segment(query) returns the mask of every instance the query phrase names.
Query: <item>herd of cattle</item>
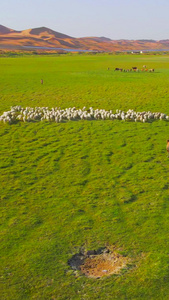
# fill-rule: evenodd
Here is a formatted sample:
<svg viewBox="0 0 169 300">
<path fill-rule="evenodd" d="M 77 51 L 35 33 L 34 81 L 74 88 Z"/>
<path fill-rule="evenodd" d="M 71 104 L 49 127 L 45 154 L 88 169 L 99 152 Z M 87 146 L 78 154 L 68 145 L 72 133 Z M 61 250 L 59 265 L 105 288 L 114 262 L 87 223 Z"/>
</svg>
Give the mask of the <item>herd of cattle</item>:
<svg viewBox="0 0 169 300">
<path fill-rule="evenodd" d="M 129 72 L 133 72 L 131 71 L 138 72 L 140 71 L 145 72 L 152 72 L 156 71 L 153 69 L 149 69 L 145 66 L 144 65 L 142 69 L 140 69 L 137 67 L 133 67 L 130 69 L 116 68 L 115 67 L 114 71 Z M 109 68 L 108 69 L 109 71 Z"/>
</svg>

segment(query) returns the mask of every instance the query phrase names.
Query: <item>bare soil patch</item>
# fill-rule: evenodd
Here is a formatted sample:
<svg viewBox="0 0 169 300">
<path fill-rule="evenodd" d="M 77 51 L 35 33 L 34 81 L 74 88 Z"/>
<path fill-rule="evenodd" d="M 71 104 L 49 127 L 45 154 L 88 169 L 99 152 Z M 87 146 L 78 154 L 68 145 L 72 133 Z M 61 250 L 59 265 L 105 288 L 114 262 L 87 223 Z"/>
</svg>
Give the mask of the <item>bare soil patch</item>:
<svg viewBox="0 0 169 300">
<path fill-rule="evenodd" d="M 97 251 L 93 250 L 86 253 L 80 253 L 76 254 L 70 259 L 68 263 L 72 268 L 73 270 L 77 270 L 81 271 L 81 273 L 88 277 L 93 278 L 101 278 L 101 277 L 119 273 L 121 269 L 125 268 L 126 266 L 130 261 L 130 259 L 124 256 L 123 256 L 114 250 L 113 250 L 106 248 L 102 248 Z"/>
</svg>

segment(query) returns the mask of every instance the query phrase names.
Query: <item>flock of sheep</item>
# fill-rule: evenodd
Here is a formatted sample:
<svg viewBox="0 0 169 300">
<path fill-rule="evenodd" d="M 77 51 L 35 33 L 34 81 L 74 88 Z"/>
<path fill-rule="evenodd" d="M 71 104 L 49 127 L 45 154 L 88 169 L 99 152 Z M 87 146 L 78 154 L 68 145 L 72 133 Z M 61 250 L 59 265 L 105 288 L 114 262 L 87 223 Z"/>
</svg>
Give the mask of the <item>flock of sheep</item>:
<svg viewBox="0 0 169 300">
<path fill-rule="evenodd" d="M 137 112 L 131 109 L 126 112 L 117 109 L 115 114 L 112 110 L 98 109 L 94 109 L 91 107 L 87 110 L 85 106 L 81 109 L 71 108 L 60 109 L 62 108 L 54 108 L 50 109 L 47 107 L 37 107 L 33 108 L 29 107 L 24 108 L 20 106 L 13 106 L 10 111 L 4 112 L 0 117 L 0 121 L 11 124 L 20 121 L 26 122 L 43 121 L 57 122 L 57 123 L 69 120 L 96 120 L 100 119 L 105 120 L 107 119 L 114 120 L 116 119 L 125 121 L 146 122 L 150 120 L 156 119 L 165 120 L 169 120 L 169 116 L 163 113 L 158 112 L 154 112 L 154 113 L 150 111 L 146 112 Z"/>
</svg>

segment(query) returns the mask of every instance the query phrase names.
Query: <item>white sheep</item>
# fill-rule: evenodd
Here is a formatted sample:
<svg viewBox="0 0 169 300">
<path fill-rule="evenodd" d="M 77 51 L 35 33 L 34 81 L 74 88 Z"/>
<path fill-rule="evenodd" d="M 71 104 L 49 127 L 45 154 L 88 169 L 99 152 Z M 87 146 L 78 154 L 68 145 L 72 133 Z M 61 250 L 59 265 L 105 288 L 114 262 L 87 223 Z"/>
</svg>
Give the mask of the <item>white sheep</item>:
<svg viewBox="0 0 169 300">
<path fill-rule="evenodd" d="M 86 120 L 90 120 L 94 119 L 96 120 L 100 119 L 104 120 L 108 119 L 109 120 L 114 120 L 114 119 L 126 121 L 136 121 L 134 122 L 140 121 L 144 123 L 154 119 L 156 120 L 160 119 L 161 120 L 169 120 L 169 116 L 163 113 L 157 112 L 154 113 L 150 111 L 136 112 L 132 109 L 130 109 L 126 112 L 117 109 L 114 115 L 112 110 L 99 109 L 95 109 L 91 106 L 87 111 L 85 106 L 81 109 L 76 109 L 76 107 L 71 107 L 63 109 L 55 107 L 53 107 L 50 109 L 47 107 L 37 107 L 33 108 L 29 107 L 23 108 L 20 106 L 11 107 L 11 110 L 3 113 L 0 117 L 0 121 L 11 124 L 15 122 L 16 120 L 25 122 L 36 121 L 42 121 L 46 120 L 52 122 L 56 122 L 58 123 L 63 121 L 61 120 L 75 120 L 79 119 Z"/>
</svg>

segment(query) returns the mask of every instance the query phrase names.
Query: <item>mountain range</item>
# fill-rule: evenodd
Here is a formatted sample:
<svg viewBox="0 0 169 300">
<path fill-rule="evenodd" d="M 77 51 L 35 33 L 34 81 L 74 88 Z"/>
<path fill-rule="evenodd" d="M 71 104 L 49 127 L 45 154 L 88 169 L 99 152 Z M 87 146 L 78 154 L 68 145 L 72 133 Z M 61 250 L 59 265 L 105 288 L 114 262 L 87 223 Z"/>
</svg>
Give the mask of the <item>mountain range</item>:
<svg viewBox="0 0 169 300">
<path fill-rule="evenodd" d="M 0 25 L 0 49 L 31 49 L 39 47 L 43 47 L 46 49 L 50 49 L 56 48 L 73 50 L 78 49 L 76 50 L 103 51 L 107 52 L 120 51 L 148 50 L 157 50 L 161 49 L 165 50 L 169 49 L 169 39 L 156 41 L 157 40 L 124 40 L 126 39 L 118 40 L 112 40 L 106 37 L 85 37 L 77 38 L 64 34 L 55 31 L 46 27 L 42 27 L 18 31 L 9 28 L 2 25 Z"/>
</svg>

